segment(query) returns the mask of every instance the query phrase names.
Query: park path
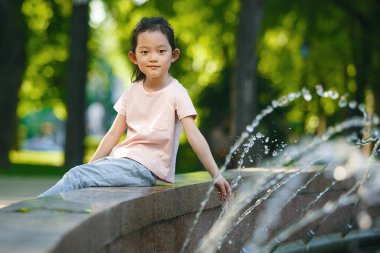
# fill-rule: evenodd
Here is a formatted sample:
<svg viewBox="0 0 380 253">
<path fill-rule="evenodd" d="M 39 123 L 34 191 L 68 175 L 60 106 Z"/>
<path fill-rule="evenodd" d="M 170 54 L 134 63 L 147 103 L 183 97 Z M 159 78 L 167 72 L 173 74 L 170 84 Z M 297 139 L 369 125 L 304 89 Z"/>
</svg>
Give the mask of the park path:
<svg viewBox="0 0 380 253">
<path fill-rule="evenodd" d="M 34 198 L 35 197 L 50 187 L 60 179 L 60 177 L 26 177 L 4 176 L 0 176 L 0 208 L 5 207 L 13 203 L 28 199 Z"/>
</svg>

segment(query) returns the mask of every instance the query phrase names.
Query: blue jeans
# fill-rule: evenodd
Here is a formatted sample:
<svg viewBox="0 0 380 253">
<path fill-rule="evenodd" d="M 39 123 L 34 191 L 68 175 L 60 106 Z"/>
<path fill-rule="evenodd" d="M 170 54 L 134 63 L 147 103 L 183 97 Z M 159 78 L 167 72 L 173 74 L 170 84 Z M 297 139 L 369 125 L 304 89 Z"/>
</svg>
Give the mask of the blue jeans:
<svg viewBox="0 0 380 253">
<path fill-rule="evenodd" d="M 71 191 L 78 189 L 92 187 L 105 187 L 128 186 L 153 186 L 156 182 L 156 177 L 143 165 L 129 158 L 116 158 L 107 156 L 88 164 L 83 164 L 75 167 L 68 171 L 55 185 L 45 192 L 39 195 L 39 197 L 43 197 L 60 193 Z"/>
</svg>

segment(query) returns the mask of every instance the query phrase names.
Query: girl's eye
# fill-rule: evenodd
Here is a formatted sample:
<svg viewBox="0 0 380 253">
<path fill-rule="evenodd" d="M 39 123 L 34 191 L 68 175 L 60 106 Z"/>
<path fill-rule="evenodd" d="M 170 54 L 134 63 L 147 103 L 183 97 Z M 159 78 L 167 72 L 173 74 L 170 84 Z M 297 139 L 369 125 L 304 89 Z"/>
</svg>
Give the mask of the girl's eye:
<svg viewBox="0 0 380 253">
<path fill-rule="evenodd" d="M 143 55 L 147 55 L 148 53 L 148 51 L 141 51 L 142 56 Z"/>
<path fill-rule="evenodd" d="M 160 55 L 161 54 L 163 54 L 167 51 L 165 50 L 159 50 Z"/>
</svg>

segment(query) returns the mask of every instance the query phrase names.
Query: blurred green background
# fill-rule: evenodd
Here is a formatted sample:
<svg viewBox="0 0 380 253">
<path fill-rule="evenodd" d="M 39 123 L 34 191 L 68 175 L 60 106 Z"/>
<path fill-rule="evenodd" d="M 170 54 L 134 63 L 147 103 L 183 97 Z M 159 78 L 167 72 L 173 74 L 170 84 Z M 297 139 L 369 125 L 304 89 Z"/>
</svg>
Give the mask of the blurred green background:
<svg viewBox="0 0 380 253">
<path fill-rule="evenodd" d="M 380 104 L 380 7 L 380 1 L 329 0 L 313 1 L 291 0 L 287 1 L 265 0 L 98 0 L 5 0 L 0 3 L 0 118 L 0 175 L 61 175 L 72 166 L 87 161 L 112 122 L 115 113 L 112 106 L 125 87 L 130 83 L 131 65 L 128 61 L 130 33 L 135 24 L 144 16 L 165 16 L 176 32 L 176 42 L 182 53 L 179 61 L 172 65 L 171 73 L 188 89 L 199 114 L 197 123 L 208 141 L 218 164 L 222 164 L 231 145 L 255 116 L 273 100 L 292 92 L 301 91 L 303 87 L 309 89 L 314 97 L 311 101 L 297 100 L 285 108 L 277 110 L 262 121 L 256 131 L 272 138 L 272 151 L 283 144 L 298 140 L 301 136 L 322 134 L 327 127 L 357 114 L 357 110 L 339 106 L 337 99 L 316 96 L 315 85 L 320 83 L 323 88 L 344 95 L 348 100 L 363 104 L 370 115 L 379 112 Z M 182 137 L 177 160 L 177 173 L 199 170 L 203 168 L 183 136 Z M 267 154 L 261 145 L 255 148 L 248 157 L 253 163 Z"/>
</svg>

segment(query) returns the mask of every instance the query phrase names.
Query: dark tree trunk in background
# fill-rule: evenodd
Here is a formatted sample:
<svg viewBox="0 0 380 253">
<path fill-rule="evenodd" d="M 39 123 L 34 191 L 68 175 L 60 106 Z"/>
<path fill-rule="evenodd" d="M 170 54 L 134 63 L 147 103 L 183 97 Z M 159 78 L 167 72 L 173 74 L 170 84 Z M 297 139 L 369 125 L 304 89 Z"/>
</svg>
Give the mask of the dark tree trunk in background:
<svg viewBox="0 0 380 253">
<path fill-rule="evenodd" d="M 1 0 L 0 5 L 0 88 L 0 168 L 8 167 L 10 163 L 9 160 L 9 152 L 14 142 L 12 139 L 15 135 L 17 118 L 16 112 L 18 101 L 18 94 L 22 81 L 26 66 L 26 54 L 25 50 L 26 40 L 26 30 L 21 13 L 22 0 Z"/>
<path fill-rule="evenodd" d="M 66 122 L 65 160 L 65 166 L 71 167 L 82 163 L 84 154 L 85 121 L 85 86 L 87 78 L 87 71 L 88 51 L 87 46 L 89 30 L 88 22 L 89 8 L 89 0 L 73 0 L 73 10 L 71 20 L 71 32 L 70 53 L 68 71 L 67 104 L 68 118 Z"/>
<path fill-rule="evenodd" d="M 234 79 L 232 83 L 232 95 L 233 117 L 232 127 L 231 130 L 232 136 L 238 136 L 245 130 L 246 125 L 250 123 L 257 112 L 257 92 L 256 69 L 256 45 L 263 12 L 263 0 L 242 0 L 238 27 L 237 32 L 237 47 L 235 68 Z"/>
<path fill-rule="evenodd" d="M 258 111 L 256 69 L 256 45 L 262 18 L 264 0 L 242 0 L 237 31 L 237 49 L 234 75 L 231 90 L 232 119 L 231 130 L 231 134 L 233 138 L 240 136 L 245 129 L 247 125 L 251 123 Z M 232 168 L 237 165 L 231 164 Z"/>
</svg>

